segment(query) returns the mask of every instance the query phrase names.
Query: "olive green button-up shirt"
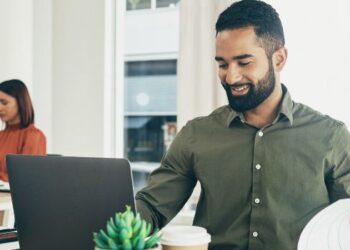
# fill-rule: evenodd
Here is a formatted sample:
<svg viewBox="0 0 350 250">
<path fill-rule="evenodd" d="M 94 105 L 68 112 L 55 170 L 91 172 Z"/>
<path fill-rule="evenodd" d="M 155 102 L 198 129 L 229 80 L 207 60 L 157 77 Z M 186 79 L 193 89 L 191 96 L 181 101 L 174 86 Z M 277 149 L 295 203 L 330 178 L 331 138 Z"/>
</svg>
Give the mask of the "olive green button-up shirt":
<svg viewBox="0 0 350 250">
<path fill-rule="evenodd" d="M 350 197 L 350 136 L 344 124 L 301 104 L 293 102 L 286 88 L 278 116 L 273 123 L 259 130 L 245 123 L 243 115 L 235 112 L 228 106 L 221 107 L 208 116 L 197 118 L 189 122 L 179 133 L 161 162 L 161 166 L 151 174 L 149 185 L 136 195 L 137 207 L 142 216 L 156 227 L 162 227 L 168 223 L 183 206 L 191 194 L 196 182 L 200 181 L 201 192 L 193 224 L 205 227 L 212 236 L 210 249 L 225 250 L 296 250 L 300 233 L 309 220 L 320 210 L 338 199 Z"/>
</svg>

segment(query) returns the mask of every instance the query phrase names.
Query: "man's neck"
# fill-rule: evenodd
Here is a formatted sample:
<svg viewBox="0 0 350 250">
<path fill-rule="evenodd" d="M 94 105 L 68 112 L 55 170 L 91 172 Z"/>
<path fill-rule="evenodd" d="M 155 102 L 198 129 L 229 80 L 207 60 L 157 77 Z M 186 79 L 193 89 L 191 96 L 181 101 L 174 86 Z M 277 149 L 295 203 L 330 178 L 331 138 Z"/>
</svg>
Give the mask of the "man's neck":
<svg viewBox="0 0 350 250">
<path fill-rule="evenodd" d="M 280 84 L 276 86 L 274 90 L 268 98 L 262 103 L 259 106 L 252 110 L 247 111 L 243 113 L 246 121 L 249 124 L 257 128 L 262 128 L 272 123 L 275 119 L 278 113 L 279 107 L 283 96 L 283 92 Z"/>
</svg>

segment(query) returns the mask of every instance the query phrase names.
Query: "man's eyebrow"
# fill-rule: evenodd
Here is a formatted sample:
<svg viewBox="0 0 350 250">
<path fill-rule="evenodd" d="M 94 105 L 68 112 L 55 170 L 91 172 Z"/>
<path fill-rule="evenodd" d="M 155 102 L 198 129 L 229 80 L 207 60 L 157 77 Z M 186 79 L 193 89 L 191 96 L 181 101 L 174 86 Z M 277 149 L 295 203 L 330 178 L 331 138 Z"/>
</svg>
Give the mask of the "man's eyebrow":
<svg viewBox="0 0 350 250">
<path fill-rule="evenodd" d="M 238 60 L 248 58 L 250 58 L 254 56 L 250 54 L 242 54 L 237 56 L 236 56 L 231 59 L 236 60 Z M 224 58 L 217 56 L 215 58 L 216 61 L 225 61 Z"/>
<path fill-rule="evenodd" d="M 232 58 L 235 60 L 238 60 L 248 58 L 250 58 L 254 56 L 250 54 L 241 54 L 243 55 L 239 55 Z"/>
<path fill-rule="evenodd" d="M 217 61 L 223 61 L 225 60 L 221 57 L 216 56 L 215 59 Z"/>
</svg>

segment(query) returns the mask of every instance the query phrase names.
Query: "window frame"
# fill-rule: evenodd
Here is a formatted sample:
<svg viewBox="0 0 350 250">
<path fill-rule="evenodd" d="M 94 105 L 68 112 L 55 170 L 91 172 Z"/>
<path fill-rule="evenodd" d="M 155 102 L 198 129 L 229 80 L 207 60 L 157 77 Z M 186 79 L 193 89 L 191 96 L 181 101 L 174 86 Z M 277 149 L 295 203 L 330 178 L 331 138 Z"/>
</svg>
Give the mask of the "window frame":
<svg viewBox="0 0 350 250">
<path fill-rule="evenodd" d="M 157 0 L 151 0 L 151 4 L 150 8 L 140 9 L 127 9 L 127 1 L 129 0 L 125 0 L 124 2 L 125 4 L 125 8 L 126 12 L 130 12 L 139 11 L 153 11 L 163 9 L 173 8 L 171 7 L 157 7 Z M 176 7 L 179 5 L 175 4 L 175 8 Z M 179 1 L 180 3 L 180 0 Z"/>
</svg>

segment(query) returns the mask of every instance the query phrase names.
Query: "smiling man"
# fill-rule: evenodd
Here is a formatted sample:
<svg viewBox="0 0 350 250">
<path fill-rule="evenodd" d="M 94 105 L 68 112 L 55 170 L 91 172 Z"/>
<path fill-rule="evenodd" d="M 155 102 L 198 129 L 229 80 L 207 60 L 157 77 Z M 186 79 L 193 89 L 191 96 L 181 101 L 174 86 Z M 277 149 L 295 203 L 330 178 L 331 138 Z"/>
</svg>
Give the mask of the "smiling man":
<svg viewBox="0 0 350 250">
<path fill-rule="evenodd" d="M 260 127 L 266 125 L 274 119 L 282 96 L 282 89 L 279 80 L 279 73 L 282 69 L 287 58 L 287 50 L 283 47 L 276 49 L 273 54 L 264 48 L 262 38 L 256 36 L 255 30 L 252 26 L 226 29 L 222 24 L 218 22 L 217 27 L 216 57 L 215 58 L 219 65 L 219 77 L 227 93 L 229 103 L 232 109 L 239 112 L 245 112 L 246 119 L 253 125 Z"/>
<path fill-rule="evenodd" d="M 350 197 L 350 136 L 344 124 L 293 100 L 285 85 L 281 84 L 280 76 L 287 59 L 283 29 L 278 13 L 269 5 L 261 1 L 253 0 L 243 0 L 233 4 L 220 15 L 216 24 L 216 60 L 219 68 L 218 75 L 227 94 L 229 105 L 219 108 L 206 117 L 200 117 L 190 121 L 179 133 L 161 162 L 161 166 L 151 174 L 149 185 L 137 194 L 137 207 L 143 217 L 152 223 L 154 227 L 163 227 L 171 220 L 187 201 L 197 181 L 201 184 L 201 192 L 193 224 L 205 227 L 212 236 L 212 241 L 209 248 L 217 250 L 295 250 L 301 231 L 307 223 L 318 211 L 339 199 Z"/>
</svg>

